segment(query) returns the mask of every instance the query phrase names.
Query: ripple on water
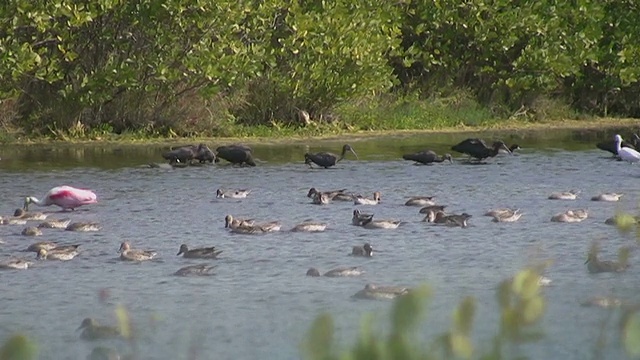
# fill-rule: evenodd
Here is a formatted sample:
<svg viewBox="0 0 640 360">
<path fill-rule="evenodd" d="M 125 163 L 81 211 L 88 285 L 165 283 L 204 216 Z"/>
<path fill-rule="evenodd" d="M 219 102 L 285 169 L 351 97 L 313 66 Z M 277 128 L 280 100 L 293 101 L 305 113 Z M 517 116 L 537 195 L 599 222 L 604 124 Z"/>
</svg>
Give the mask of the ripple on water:
<svg viewBox="0 0 640 360">
<path fill-rule="evenodd" d="M 43 358 L 83 358 L 93 347 L 79 340 L 75 330 L 85 316 L 92 316 L 107 324 L 115 324 L 114 304 L 122 303 L 130 310 L 137 329 L 144 334 L 138 345 L 145 358 L 181 358 L 194 342 L 203 355 L 215 351 L 220 358 L 299 358 L 298 345 L 315 315 L 327 310 L 336 316 L 337 333 L 346 341 L 353 339 L 363 313 L 374 312 L 378 321 L 386 322 L 390 301 L 356 301 L 350 297 L 367 283 L 412 286 L 429 283 L 434 292 L 424 333 L 433 335 L 448 328 L 453 305 L 465 295 L 475 295 L 480 305 L 476 329 L 496 323 L 495 290 L 499 282 L 536 259 L 553 261 L 546 274 L 555 285 L 545 290 L 549 301 L 543 345 L 522 347 L 533 358 L 581 359 L 589 355 L 603 312 L 579 306 L 580 301 L 598 294 L 632 298 L 640 280 L 632 266 L 626 274 L 588 274 L 583 263 L 592 240 L 600 240 L 604 258 L 614 257 L 619 246 L 633 243 L 633 235 L 621 235 L 603 222 L 618 209 L 634 210 L 638 199 L 636 167 L 602 159 L 599 151 L 529 151 L 513 157 L 501 156 L 482 166 L 439 165 L 418 167 L 399 160 L 343 161 L 334 170 L 310 170 L 300 162 L 265 163 L 255 168 L 216 166 L 170 171 L 132 167 L 115 169 L 69 168 L 51 172 L 0 172 L 0 212 L 10 215 L 26 194 L 39 196 L 54 186 L 65 183 L 89 187 L 97 192 L 100 203 L 80 211 L 52 216 L 99 222 L 104 228 L 96 233 L 78 233 L 46 228 L 44 240 L 81 244 L 82 254 L 70 262 L 37 262 L 30 271 L 1 272 L 5 286 L 0 311 L 0 339 L 19 329 L 33 335 L 43 348 L 49 349 Z M 365 208 L 379 219 L 399 219 L 406 222 L 396 230 L 370 230 L 350 225 L 354 204 L 339 201 L 325 206 L 312 205 L 306 195 L 310 187 L 328 190 L 342 188 L 367 195 L 381 190 L 383 203 Z M 286 231 L 258 236 L 231 234 L 224 227 L 224 216 L 228 214 L 264 221 L 281 221 L 284 231 L 305 220 L 326 222 L 330 225 L 324 233 L 293 233 Z M 468 228 L 451 228 L 424 223 L 418 208 L 403 206 L 408 196 L 433 195 L 452 212 L 473 214 Z M 183 242 L 192 247 L 215 246 L 223 251 L 212 277 L 174 277 L 175 270 L 194 263 L 175 255 Z M 20 227 L 0 226 L 1 255 L 35 256 L 21 251 L 30 242 L 19 235 Z M 129 240 L 134 248 L 153 249 L 160 254 L 158 260 L 142 263 L 121 262 L 116 253 L 121 241 Z M 340 266 L 360 266 L 366 273 L 354 278 L 308 278 L 304 272 L 312 266 L 324 271 Z M 496 207 L 520 207 L 525 214 L 517 223 L 494 223 L 482 213 Z M 572 208 L 589 208 L 589 219 L 577 224 L 550 223 L 551 215 Z M 217 188 L 249 188 L 253 191 L 245 200 L 219 201 L 214 197 Z M 583 190 L 577 201 L 564 202 L 546 200 L 551 191 Z M 352 246 L 370 242 L 377 251 L 371 259 L 348 256 Z M 590 196 L 611 191 L 626 193 L 619 203 L 590 202 Z M 100 289 L 108 289 L 111 297 L 106 305 L 97 298 Z M 618 355 L 612 346 L 607 354 Z"/>
</svg>

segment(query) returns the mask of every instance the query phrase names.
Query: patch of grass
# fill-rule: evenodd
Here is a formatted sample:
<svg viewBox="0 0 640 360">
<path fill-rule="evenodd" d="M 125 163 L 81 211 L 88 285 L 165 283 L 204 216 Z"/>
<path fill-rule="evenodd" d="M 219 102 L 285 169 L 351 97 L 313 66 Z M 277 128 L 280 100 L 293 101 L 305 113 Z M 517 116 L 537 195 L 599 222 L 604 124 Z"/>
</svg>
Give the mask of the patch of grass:
<svg viewBox="0 0 640 360">
<path fill-rule="evenodd" d="M 336 112 L 341 120 L 359 130 L 369 131 L 376 130 L 412 130 L 453 128 L 463 126 L 482 126 L 500 121 L 492 115 L 490 110 L 477 103 L 470 94 L 464 91 L 460 91 L 449 96 L 437 98 L 419 99 L 415 97 L 394 97 L 390 96 L 372 99 L 364 99 L 357 102 L 351 102 L 343 104 L 336 108 Z"/>
</svg>

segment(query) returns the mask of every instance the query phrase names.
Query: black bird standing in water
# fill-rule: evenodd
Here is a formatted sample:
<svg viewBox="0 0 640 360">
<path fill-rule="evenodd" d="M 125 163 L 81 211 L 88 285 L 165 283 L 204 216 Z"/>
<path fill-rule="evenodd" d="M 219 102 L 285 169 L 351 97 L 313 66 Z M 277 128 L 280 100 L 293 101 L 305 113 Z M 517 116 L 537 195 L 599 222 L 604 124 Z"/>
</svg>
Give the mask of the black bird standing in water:
<svg viewBox="0 0 640 360">
<path fill-rule="evenodd" d="M 505 143 L 501 141 L 494 142 L 492 147 L 488 147 L 485 142 L 481 139 L 475 138 L 470 138 L 463 141 L 458 144 L 451 147 L 452 150 L 460 153 L 467 154 L 471 157 L 481 161 L 486 158 L 490 157 L 494 157 L 498 154 L 501 149 L 506 151 L 511 154 L 511 150 L 507 147 Z"/>
<path fill-rule="evenodd" d="M 339 157 L 335 154 L 328 152 L 311 153 L 307 153 L 304 155 L 305 159 L 305 163 L 311 167 L 312 162 L 321 167 L 328 168 L 335 165 L 344 158 L 347 151 L 349 151 L 355 155 L 356 159 L 359 159 L 356 153 L 350 145 L 345 144 L 342 149 L 341 155 Z"/>
<path fill-rule="evenodd" d="M 453 162 L 450 154 L 446 154 L 440 157 L 432 150 L 425 150 L 427 151 L 422 151 L 414 153 L 402 155 L 404 160 L 408 160 L 427 165 L 433 163 L 439 163 L 443 162 L 447 160 L 451 163 Z"/>
<path fill-rule="evenodd" d="M 235 144 L 233 145 L 221 146 L 216 149 L 217 157 L 221 158 L 233 164 L 237 164 L 239 165 L 246 164 L 250 166 L 257 166 L 252 156 L 252 149 L 245 145 Z"/>
<path fill-rule="evenodd" d="M 208 161 L 211 163 L 217 162 L 215 155 L 205 144 L 202 143 L 198 145 L 192 145 L 180 146 L 162 154 L 163 158 L 169 160 L 170 164 L 174 165 L 177 163 L 189 164 L 192 160 L 197 160 L 201 163 Z"/>
</svg>

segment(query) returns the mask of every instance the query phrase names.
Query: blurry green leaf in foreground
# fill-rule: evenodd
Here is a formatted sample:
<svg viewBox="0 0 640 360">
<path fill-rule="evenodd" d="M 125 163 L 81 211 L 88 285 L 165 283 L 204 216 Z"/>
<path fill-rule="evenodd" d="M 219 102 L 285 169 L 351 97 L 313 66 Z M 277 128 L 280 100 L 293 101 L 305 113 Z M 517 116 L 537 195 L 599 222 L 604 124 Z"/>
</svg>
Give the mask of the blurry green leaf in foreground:
<svg viewBox="0 0 640 360">
<path fill-rule="evenodd" d="M 614 219 L 617 227 L 621 232 L 629 232 L 634 229 L 637 223 L 637 221 L 635 217 L 629 214 L 625 213 L 620 213 L 615 215 Z"/>
<path fill-rule="evenodd" d="M 334 325 L 331 315 L 327 314 L 322 314 L 316 318 L 310 330 L 305 343 L 306 349 L 305 349 L 310 359 L 318 360 L 325 359 L 329 359 L 331 351 Z"/>
<path fill-rule="evenodd" d="M 530 299 L 524 303 L 523 314 L 523 319 L 525 324 L 532 324 L 539 320 L 544 313 L 545 304 L 543 299 L 541 296 L 537 296 Z"/>
<path fill-rule="evenodd" d="M 430 292 L 428 286 L 421 286 L 412 290 L 408 294 L 398 297 L 395 301 L 392 312 L 393 332 L 397 334 L 402 333 L 415 328 L 423 313 L 425 300 L 427 299 Z"/>
<path fill-rule="evenodd" d="M 466 297 L 459 305 L 455 311 L 453 315 L 453 331 L 464 335 L 468 335 L 470 334 L 474 318 L 475 310 L 475 301 L 473 297 Z"/>
<path fill-rule="evenodd" d="M 121 333 L 122 337 L 127 338 L 131 338 L 131 329 L 129 315 L 127 309 L 122 305 L 118 305 L 115 311 L 118 322 L 118 326 Z"/>
<path fill-rule="evenodd" d="M 531 269 L 527 269 L 519 272 L 514 278 L 513 283 L 513 289 L 514 293 L 518 295 L 523 299 L 529 299 L 533 297 L 538 293 L 540 285 L 539 284 L 539 276 L 537 272 Z"/>
<path fill-rule="evenodd" d="M 624 342 L 625 348 L 628 354 L 635 357 L 640 356 L 640 313 L 636 312 L 629 316 L 624 326 L 623 340 Z"/>
<path fill-rule="evenodd" d="M 452 334 L 450 338 L 451 348 L 456 357 L 463 358 L 467 359 L 472 357 L 473 351 L 473 346 L 468 336 L 459 334 Z"/>
<path fill-rule="evenodd" d="M 37 349 L 35 344 L 24 335 L 15 335 L 6 341 L 0 350 L 0 360 L 25 360 L 36 359 L 37 353 Z"/>
</svg>

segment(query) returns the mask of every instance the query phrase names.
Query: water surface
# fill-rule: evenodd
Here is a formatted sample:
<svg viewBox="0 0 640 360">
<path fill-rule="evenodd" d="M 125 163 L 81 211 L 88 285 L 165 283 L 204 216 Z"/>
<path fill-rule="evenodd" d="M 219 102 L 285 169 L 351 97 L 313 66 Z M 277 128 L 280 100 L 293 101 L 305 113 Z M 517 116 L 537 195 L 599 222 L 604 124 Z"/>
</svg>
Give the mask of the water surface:
<svg viewBox="0 0 640 360">
<path fill-rule="evenodd" d="M 0 148 L 0 214 L 11 215 L 26 195 L 41 196 L 50 188 L 63 184 L 91 188 L 97 192 L 100 203 L 69 213 L 54 213 L 50 217 L 99 222 L 104 228 L 98 233 L 79 233 L 50 229 L 36 239 L 19 235 L 24 226 L 0 226 L 0 257 L 33 255 L 19 252 L 32 242 L 44 240 L 81 244 L 82 254 L 71 262 L 37 262 L 31 270 L 1 272 L 0 341 L 18 330 L 32 336 L 39 344 L 41 359 L 82 359 L 97 345 L 113 346 L 125 353 L 133 351 L 132 345 L 119 341 L 85 342 L 75 330 L 85 317 L 94 317 L 106 324 L 115 324 L 114 305 L 123 303 L 130 311 L 138 337 L 134 347 L 141 359 L 300 359 L 299 345 L 314 317 L 326 310 L 335 316 L 339 343 L 352 343 L 363 314 L 374 313 L 379 327 L 384 329 L 392 302 L 355 300 L 350 297 L 367 283 L 414 286 L 426 283 L 434 290 L 421 336 L 429 339 L 448 328 L 453 305 L 469 294 L 479 301 L 474 335 L 479 349 L 489 349 L 480 342 L 494 334 L 498 318 L 495 290 L 497 284 L 531 262 L 553 260 L 546 274 L 554 284 L 545 290 L 548 310 L 541 327 L 546 335 L 540 344 L 523 346 L 517 350 L 534 358 L 583 359 L 592 356 L 601 325 L 608 315 L 606 310 L 578 306 L 590 296 L 614 296 L 635 301 L 640 283 L 637 265 L 624 274 L 589 275 L 583 262 L 593 240 L 600 241 L 603 258 L 614 258 L 620 246 L 635 244 L 634 235 L 622 235 L 603 222 L 618 210 L 636 210 L 640 168 L 613 160 L 593 144 L 612 135 L 595 132 L 501 134 L 506 143 L 519 143 L 523 148 L 517 156 L 500 155 L 485 165 L 472 166 L 460 164 L 466 158 L 457 154 L 454 165 L 416 166 L 400 159 L 403 153 L 428 148 L 443 152 L 470 134 L 402 136 L 351 141 L 361 160 L 349 157 L 333 169 L 310 169 L 301 162 L 304 151 L 339 151 L 343 141 L 252 146 L 260 165 L 254 168 L 217 165 L 169 170 L 147 168 L 144 164 L 161 161 L 162 146 L 37 146 Z M 366 195 L 381 190 L 383 202 L 378 206 L 359 207 L 381 219 L 399 219 L 407 222 L 396 230 L 368 230 L 350 225 L 353 204 L 338 202 L 325 206 L 312 205 L 305 195 L 311 186 L 324 190 L 345 188 Z M 282 232 L 260 236 L 230 234 L 223 226 L 226 213 L 262 221 L 281 220 L 284 231 L 305 220 L 327 221 L 330 229 L 320 234 Z M 404 207 L 404 200 L 413 195 L 433 195 L 452 212 L 473 214 L 469 229 L 429 226 L 415 207 Z M 180 278 L 171 275 L 180 267 L 201 262 L 175 256 L 181 243 L 194 247 L 214 245 L 224 251 L 212 277 Z M 116 251 L 124 239 L 137 248 L 157 250 L 159 260 L 138 264 L 120 262 Z M 309 278 L 304 275 L 311 265 L 323 271 L 342 265 L 361 266 L 367 273 L 359 278 Z M 510 206 L 522 209 L 525 214 L 519 222 L 496 224 L 481 215 L 490 208 Z M 589 208 L 590 218 L 579 224 L 550 223 L 551 215 L 572 208 Z M 382 251 L 371 259 L 349 258 L 351 246 L 369 242 Z M 215 199 L 217 188 L 252 188 L 247 200 Z M 589 197 L 604 192 L 621 192 L 625 195 L 620 203 L 591 202 Z M 582 190 L 577 201 L 546 200 L 551 191 Z M 623 357 L 619 344 L 613 339 L 604 350 L 606 359 Z M 101 289 L 109 294 L 106 304 L 98 300 Z M 638 256 L 632 251 L 632 265 Z"/>
</svg>

